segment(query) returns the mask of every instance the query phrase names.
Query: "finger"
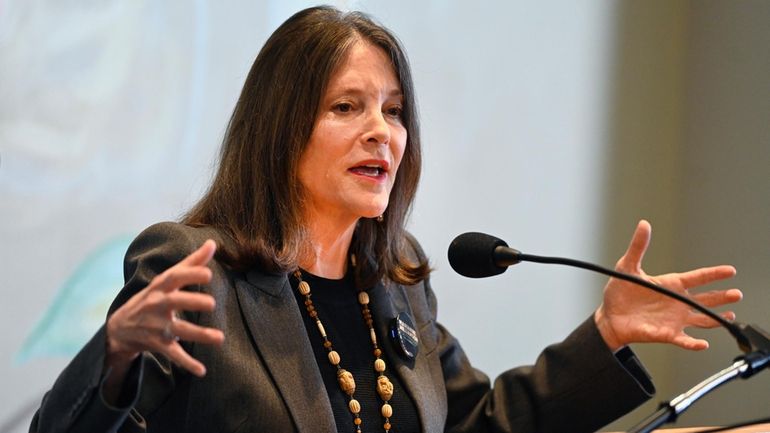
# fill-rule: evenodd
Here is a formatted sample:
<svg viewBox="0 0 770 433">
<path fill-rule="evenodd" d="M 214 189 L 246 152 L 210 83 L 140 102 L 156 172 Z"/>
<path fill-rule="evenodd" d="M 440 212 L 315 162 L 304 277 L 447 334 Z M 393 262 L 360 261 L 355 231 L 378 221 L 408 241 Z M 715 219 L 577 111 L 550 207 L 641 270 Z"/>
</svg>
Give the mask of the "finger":
<svg viewBox="0 0 770 433">
<path fill-rule="evenodd" d="M 214 328 L 203 327 L 184 320 L 177 320 L 173 322 L 172 327 L 174 334 L 184 341 L 196 342 L 206 344 L 222 345 L 224 339 L 224 335 L 222 331 Z"/>
<path fill-rule="evenodd" d="M 645 253 L 649 245 L 651 237 L 651 225 L 645 220 L 641 220 L 638 224 L 626 252 L 617 265 L 626 270 L 632 270 L 636 271 L 641 269 L 641 263 Z"/>
<path fill-rule="evenodd" d="M 213 274 L 209 268 L 202 266 L 185 266 L 181 267 L 177 265 L 157 276 L 153 279 L 148 287 L 152 290 L 158 290 L 167 292 L 179 289 L 186 286 L 200 284 L 206 284 L 210 282 Z"/>
<path fill-rule="evenodd" d="M 672 343 L 678 346 L 688 350 L 698 351 L 708 349 L 709 345 L 708 341 L 701 339 L 696 339 L 686 334 L 683 333 L 673 339 Z"/>
<path fill-rule="evenodd" d="M 214 297 L 205 293 L 178 291 L 169 293 L 165 296 L 167 297 L 166 307 L 172 310 L 187 311 L 195 311 L 210 312 L 215 309 L 216 303 Z"/>
<path fill-rule="evenodd" d="M 178 263 L 193 266 L 199 266 L 207 264 L 212 259 L 217 247 L 215 241 L 208 239 L 196 250 L 190 254 Z"/>
<path fill-rule="evenodd" d="M 733 266 L 725 265 L 720 266 L 708 267 L 693 270 L 679 274 L 680 280 L 684 286 L 689 288 L 696 287 L 732 277 L 736 275 L 736 270 Z"/>
<path fill-rule="evenodd" d="M 700 313 L 691 313 L 691 315 L 688 319 L 689 326 L 693 326 L 701 328 L 713 328 L 721 326 L 721 324 L 712 318 Z M 727 320 L 731 321 L 735 319 L 735 312 L 730 311 L 720 313 L 720 316 Z"/>
<path fill-rule="evenodd" d="M 727 290 L 717 290 L 700 293 L 693 295 L 694 300 L 704 306 L 711 308 L 737 302 L 741 300 L 743 296 L 742 292 L 737 289 L 731 289 Z"/>
<path fill-rule="evenodd" d="M 174 341 L 166 346 L 162 352 L 173 362 L 182 368 L 199 377 L 205 376 L 206 372 L 205 366 L 186 352 L 179 343 Z"/>
</svg>

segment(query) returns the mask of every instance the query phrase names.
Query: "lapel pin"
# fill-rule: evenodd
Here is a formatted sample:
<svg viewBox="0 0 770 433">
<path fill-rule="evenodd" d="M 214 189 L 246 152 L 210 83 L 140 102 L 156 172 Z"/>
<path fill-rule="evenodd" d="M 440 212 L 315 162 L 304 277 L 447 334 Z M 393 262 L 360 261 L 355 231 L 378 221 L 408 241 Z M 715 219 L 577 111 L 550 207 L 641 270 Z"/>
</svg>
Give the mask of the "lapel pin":
<svg viewBox="0 0 770 433">
<path fill-rule="evenodd" d="M 400 355 L 408 359 L 413 360 L 416 356 L 418 352 L 418 337 L 413 320 L 409 314 L 405 312 L 400 312 L 392 322 L 390 332 L 391 339 Z"/>
</svg>

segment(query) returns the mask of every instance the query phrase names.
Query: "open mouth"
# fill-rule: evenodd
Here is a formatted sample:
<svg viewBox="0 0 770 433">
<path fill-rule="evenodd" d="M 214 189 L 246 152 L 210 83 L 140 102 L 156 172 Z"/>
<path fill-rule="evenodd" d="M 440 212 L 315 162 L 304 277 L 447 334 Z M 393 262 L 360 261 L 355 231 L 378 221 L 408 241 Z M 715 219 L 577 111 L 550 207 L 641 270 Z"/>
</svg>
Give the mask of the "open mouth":
<svg viewBox="0 0 770 433">
<path fill-rule="evenodd" d="M 389 163 L 385 160 L 375 159 L 359 161 L 357 165 L 348 169 L 351 173 L 368 178 L 380 180 L 384 179 L 388 175 Z"/>
<path fill-rule="evenodd" d="M 358 166 L 350 168 L 349 171 L 364 176 L 374 177 L 378 177 L 383 176 L 386 172 L 382 167 L 373 165 L 365 165 L 363 166 Z"/>
</svg>

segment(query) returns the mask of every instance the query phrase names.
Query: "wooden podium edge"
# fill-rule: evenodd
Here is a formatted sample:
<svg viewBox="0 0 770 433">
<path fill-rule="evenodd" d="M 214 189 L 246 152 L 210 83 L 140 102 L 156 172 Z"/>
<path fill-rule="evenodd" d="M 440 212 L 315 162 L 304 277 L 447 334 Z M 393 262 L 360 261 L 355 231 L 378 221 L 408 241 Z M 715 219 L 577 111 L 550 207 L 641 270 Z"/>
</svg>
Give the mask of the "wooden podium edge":
<svg viewBox="0 0 770 433">
<path fill-rule="evenodd" d="M 738 428 L 724 431 L 727 433 L 770 433 L 770 423 L 764 424 L 757 425 Z M 710 427 L 688 427 L 686 428 L 681 428 L 663 429 L 655 430 L 655 432 L 664 433 L 691 433 L 700 431 Z M 623 433 L 621 432 L 613 432 L 616 433 Z"/>
</svg>

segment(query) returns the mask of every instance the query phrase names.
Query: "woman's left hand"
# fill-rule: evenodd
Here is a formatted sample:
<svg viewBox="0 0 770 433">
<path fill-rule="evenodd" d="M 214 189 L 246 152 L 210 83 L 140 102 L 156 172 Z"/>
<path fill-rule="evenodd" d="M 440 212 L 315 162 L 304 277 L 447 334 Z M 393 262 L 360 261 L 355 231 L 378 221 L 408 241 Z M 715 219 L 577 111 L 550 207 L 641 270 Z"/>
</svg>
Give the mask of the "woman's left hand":
<svg viewBox="0 0 770 433">
<path fill-rule="evenodd" d="M 605 287 L 603 301 L 594 316 L 598 329 L 610 349 L 614 351 L 627 344 L 638 342 L 655 342 L 670 343 L 691 350 L 703 350 L 710 346 L 706 340 L 693 338 L 684 332 L 687 327 L 711 328 L 719 325 L 716 321 L 678 301 L 632 283 L 611 278 Z M 707 307 L 714 308 L 739 301 L 743 296 L 739 289 L 717 290 L 693 294 L 689 289 L 732 277 L 737 273 L 734 267 L 725 265 L 697 269 L 681 273 L 673 273 L 650 277 L 643 271 L 641 262 L 650 242 L 651 226 L 647 221 L 641 220 L 638 225 L 626 253 L 617 263 L 616 270 L 632 274 L 689 297 Z M 732 320 L 736 317 L 732 311 L 720 313 L 725 319 Z"/>
</svg>

